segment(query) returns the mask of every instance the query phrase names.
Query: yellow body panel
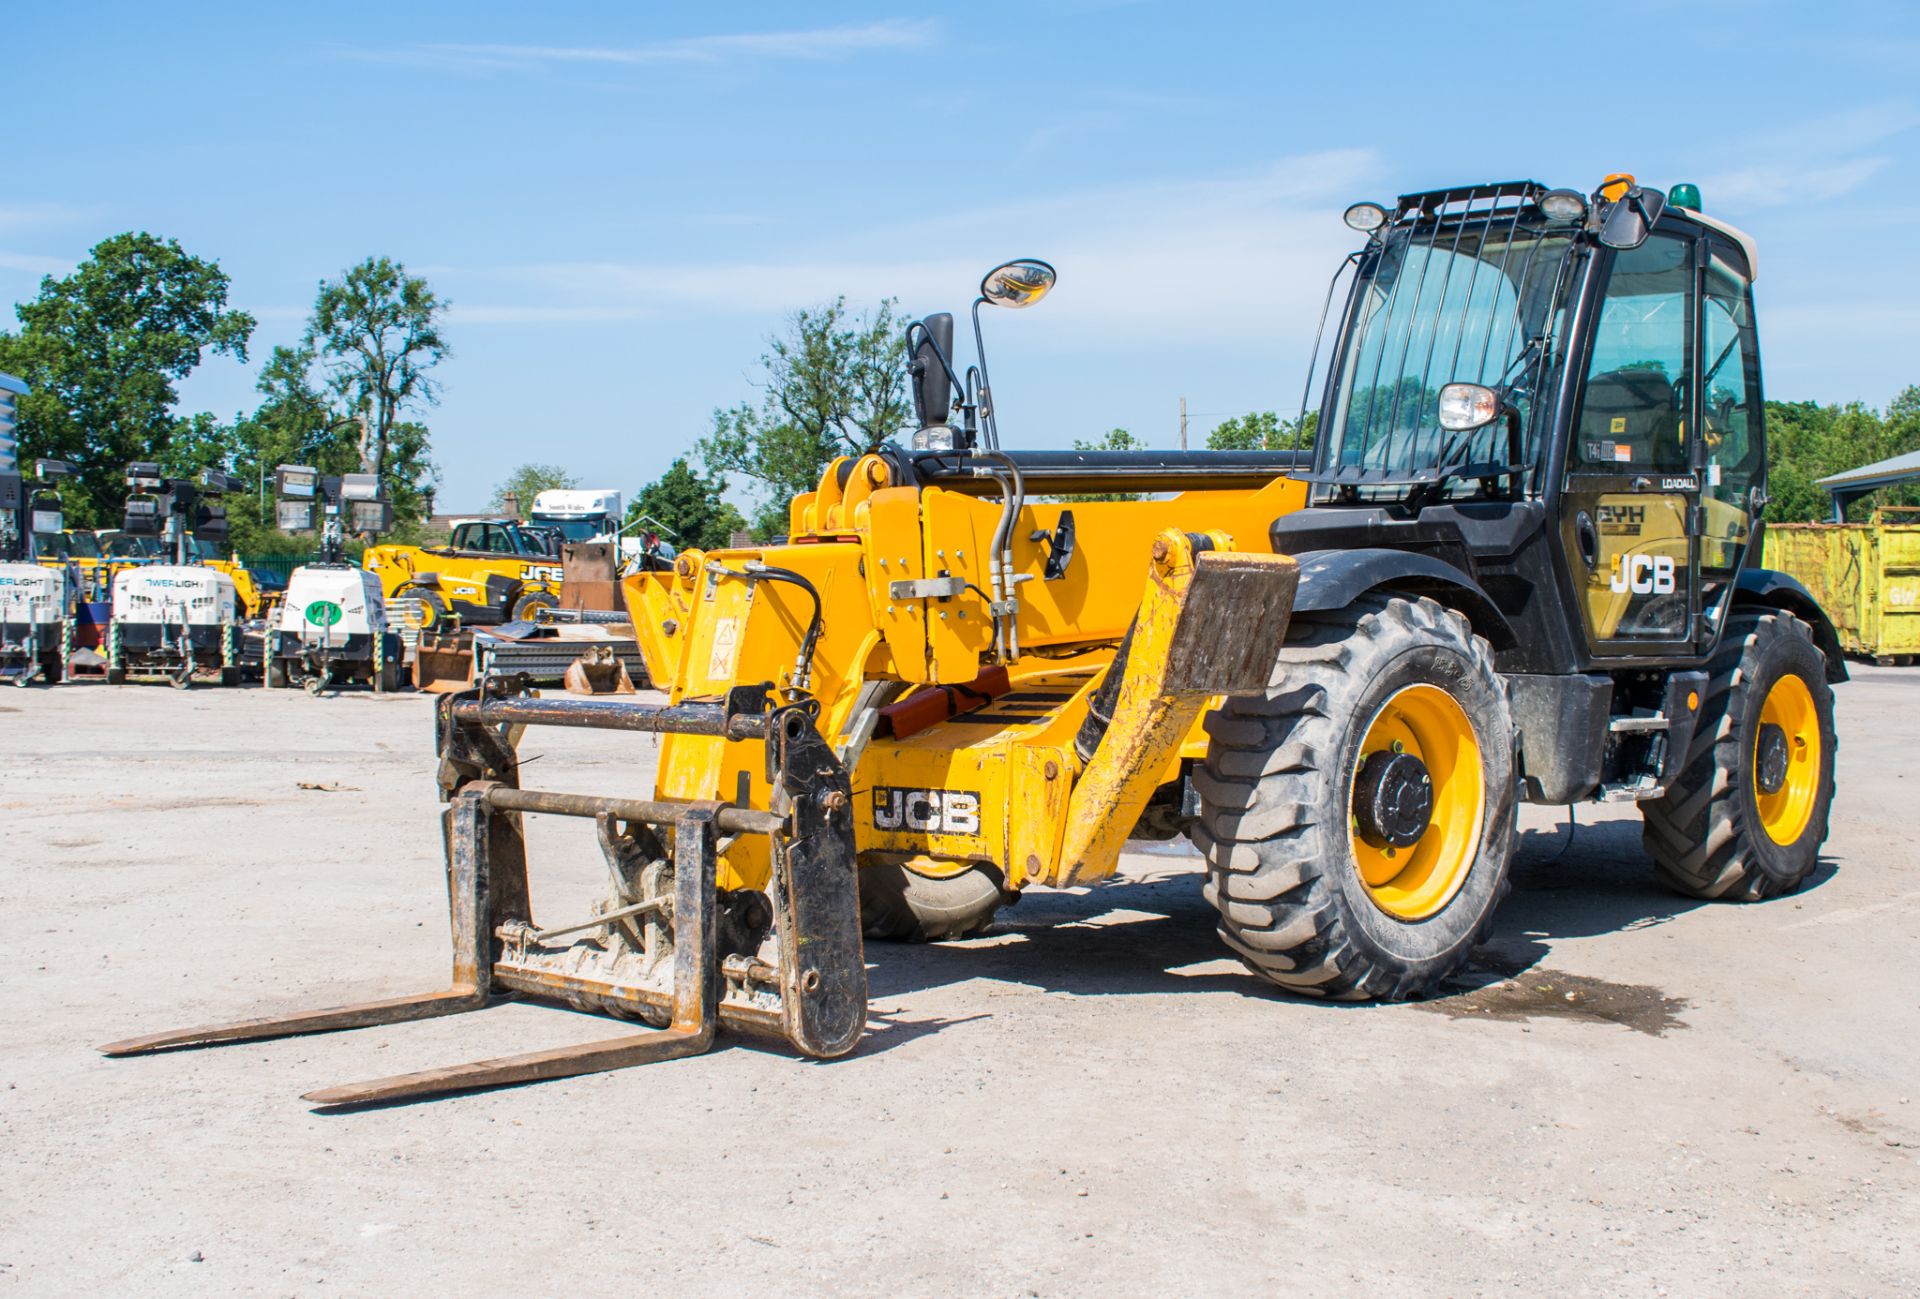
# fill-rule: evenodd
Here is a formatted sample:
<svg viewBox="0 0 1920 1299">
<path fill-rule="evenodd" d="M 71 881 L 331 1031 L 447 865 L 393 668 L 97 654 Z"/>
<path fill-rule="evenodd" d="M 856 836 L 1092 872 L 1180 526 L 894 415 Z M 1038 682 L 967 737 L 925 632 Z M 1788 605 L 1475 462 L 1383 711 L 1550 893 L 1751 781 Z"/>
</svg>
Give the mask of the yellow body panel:
<svg viewBox="0 0 1920 1299">
<path fill-rule="evenodd" d="M 1269 525 L 1306 502 L 1306 485 L 1278 477 L 1257 488 L 1118 502 L 1028 500 L 1010 528 L 1019 653 L 1007 665 L 1013 690 L 987 706 L 903 739 L 874 737 L 852 752 L 856 844 L 864 857 L 900 860 L 936 876 L 982 861 L 1000 867 L 1010 887 L 1104 875 L 1157 787 L 1178 775 L 1180 760 L 1206 751 L 1199 722 L 1216 695 L 1166 689 L 1164 649 L 1181 605 L 1166 593 L 1188 579 L 1154 573 L 1156 540 L 1192 567 L 1185 534 L 1209 532 L 1218 550 L 1270 555 Z M 833 745 L 852 745 L 864 689 L 882 703 L 928 686 L 970 684 L 995 658 L 987 557 L 1004 508 L 1000 498 L 890 483 L 886 461 L 872 456 L 829 466 L 818 491 L 795 498 L 787 545 L 681 554 L 673 573 L 635 573 L 622 583 L 649 675 L 676 701 L 723 696 L 736 686 L 767 684 L 776 703 L 807 697 L 819 703 L 821 731 Z M 765 808 L 768 794 L 762 745 L 669 735 L 662 740 L 656 793 L 665 798 L 713 798 Z M 1146 627 L 1127 671 L 1147 682 L 1129 722 L 1119 714 L 1095 758 L 1111 764 L 1088 788 L 1073 743 L 1092 692 L 1136 614 Z M 794 689 L 795 660 L 813 611 L 811 597 L 792 583 L 749 573 L 752 562 L 798 574 L 820 593 L 823 627 L 803 694 Z M 747 836 L 721 858 L 721 888 L 765 887 L 765 842 Z M 1073 512 L 1076 550 L 1062 578 L 1044 580 L 1050 538 L 1066 511 Z M 898 592 L 893 584 L 950 578 L 969 584 L 951 595 Z"/>
<path fill-rule="evenodd" d="M 406 585 L 423 576 L 438 577 L 440 591 L 453 603 L 484 607 L 489 603 L 486 583 L 489 575 L 518 580 L 527 592 L 543 591 L 557 596 L 561 588 L 562 566 L 559 560 L 542 557 L 479 554 L 397 544 L 369 546 L 362 556 L 362 568 L 374 573 L 381 583 L 384 598 L 391 599 Z"/>
</svg>

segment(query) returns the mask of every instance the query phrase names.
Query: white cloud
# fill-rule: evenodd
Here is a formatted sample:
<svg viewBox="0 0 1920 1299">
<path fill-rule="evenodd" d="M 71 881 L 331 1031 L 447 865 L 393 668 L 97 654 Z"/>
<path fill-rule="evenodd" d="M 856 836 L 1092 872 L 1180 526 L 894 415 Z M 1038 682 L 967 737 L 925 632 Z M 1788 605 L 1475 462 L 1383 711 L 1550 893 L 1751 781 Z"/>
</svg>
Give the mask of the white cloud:
<svg viewBox="0 0 1920 1299">
<path fill-rule="evenodd" d="M 679 314 L 771 316 L 845 295 L 856 304 L 895 296 L 910 312 L 966 307 L 983 271 L 1004 257 L 1039 254 L 1061 270 L 1060 288 L 1045 306 L 1053 346 L 1068 349 L 1259 340 L 1295 341 L 1312 331 L 1329 278 L 1354 239 L 1337 214 L 1377 176 L 1375 158 L 1367 151 L 1346 150 L 1291 157 L 1250 172 L 1036 196 L 824 238 L 785 257 L 695 262 L 576 261 L 445 270 L 454 301 L 484 298 L 494 305 L 455 310 L 461 323 L 529 325 L 664 317 Z"/>
<path fill-rule="evenodd" d="M 933 43 L 940 28 L 936 20 L 893 18 L 869 23 L 789 31 L 708 35 L 628 45 L 586 46 L 549 46 L 496 43 L 444 43 L 389 50 L 341 49 L 343 55 L 368 61 L 429 63 L 501 70 L 551 64 L 648 65 L 671 64 L 711 64 L 745 58 L 815 61 L 843 58 L 875 51 L 921 48 Z"/>
<path fill-rule="evenodd" d="M 1744 208 L 1772 207 L 1832 200 L 1849 194 L 1886 169 L 1893 159 L 1874 150 L 1889 140 L 1920 125 L 1920 112 L 1904 101 L 1892 101 L 1815 115 L 1796 123 L 1749 137 L 1729 152 L 1750 160 L 1749 165 L 1700 178 L 1703 189 L 1717 201 Z"/>
<path fill-rule="evenodd" d="M 64 274 L 75 266 L 72 259 L 56 258 L 5 252 L 0 252 L 0 270 L 11 271 L 39 276 Z"/>
</svg>

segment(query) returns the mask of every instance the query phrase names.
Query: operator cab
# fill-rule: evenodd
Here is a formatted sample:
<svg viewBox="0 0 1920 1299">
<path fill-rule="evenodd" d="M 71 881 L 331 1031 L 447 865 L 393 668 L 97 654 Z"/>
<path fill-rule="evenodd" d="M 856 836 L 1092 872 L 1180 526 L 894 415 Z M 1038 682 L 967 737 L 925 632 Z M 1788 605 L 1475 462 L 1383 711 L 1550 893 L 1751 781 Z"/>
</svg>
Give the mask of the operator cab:
<svg viewBox="0 0 1920 1299">
<path fill-rule="evenodd" d="M 1316 424 L 1310 508 L 1275 523 L 1275 547 L 1294 552 L 1360 544 L 1426 553 L 1465 574 L 1506 636 L 1494 636 L 1504 671 L 1571 673 L 1629 655 L 1638 662 L 1697 660 L 1714 642 L 1749 552 L 1764 493 L 1764 427 L 1752 288 L 1756 262 L 1751 239 L 1700 212 L 1698 190 L 1687 184 L 1666 195 L 1619 174 L 1590 196 L 1525 180 L 1404 195 L 1395 205 L 1353 204 L 1345 220 L 1368 241 L 1343 264 L 1328 297 L 1350 280 L 1338 316 L 1323 324 L 1319 403 L 1301 418 Z"/>
</svg>

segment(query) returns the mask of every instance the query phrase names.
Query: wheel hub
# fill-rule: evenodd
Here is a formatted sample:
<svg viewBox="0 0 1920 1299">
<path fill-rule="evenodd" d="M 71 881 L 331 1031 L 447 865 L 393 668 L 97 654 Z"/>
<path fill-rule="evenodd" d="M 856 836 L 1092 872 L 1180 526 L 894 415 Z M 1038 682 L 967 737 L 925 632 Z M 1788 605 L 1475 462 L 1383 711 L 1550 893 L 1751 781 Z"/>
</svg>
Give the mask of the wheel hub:
<svg viewBox="0 0 1920 1299">
<path fill-rule="evenodd" d="M 1755 779 L 1759 791 L 1766 795 L 1777 794 L 1786 784 L 1790 759 L 1789 743 L 1784 728 L 1772 723 L 1762 723 L 1756 744 Z"/>
<path fill-rule="evenodd" d="M 1362 838 L 1375 848 L 1406 848 L 1416 844 L 1430 825 L 1433 808 L 1433 782 L 1424 761 L 1410 753 L 1382 750 L 1367 757 L 1356 776 L 1353 801 L 1354 812 Z"/>
</svg>

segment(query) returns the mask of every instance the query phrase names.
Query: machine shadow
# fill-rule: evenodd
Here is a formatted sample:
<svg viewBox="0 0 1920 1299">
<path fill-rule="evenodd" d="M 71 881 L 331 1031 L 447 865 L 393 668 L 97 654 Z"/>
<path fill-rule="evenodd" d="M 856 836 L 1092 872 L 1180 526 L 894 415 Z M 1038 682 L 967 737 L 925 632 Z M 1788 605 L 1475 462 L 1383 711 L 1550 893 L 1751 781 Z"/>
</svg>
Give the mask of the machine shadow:
<svg viewBox="0 0 1920 1299">
<path fill-rule="evenodd" d="M 1291 998 L 1243 968 L 1215 932 L 1215 914 L 1201 895 L 1198 859 L 1165 857 L 1165 866 L 1147 877 L 1131 876 L 1080 893 L 1034 890 L 1000 916 L 985 935 L 974 939 L 924 945 L 872 943 L 868 949 L 870 995 L 876 1002 L 976 979 L 1024 985 L 1040 991 L 1092 997 L 1218 992 L 1268 999 Z M 1559 940 L 1637 931 L 1661 925 L 1708 903 L 1675 894 L 1661 885 L 1641 844 L 1638 818 L 1579 825 L 1570 843 L 1561 829 L 1528 830 L 1519 837 L 1512 869 L 1512 890 L 1496 915 L 1491 933 L 1441 995 L 1457 995 L 1539 966 Z M 1802 891 L 1819 888 L 1835 871 L 1824 858 Z M 894 1020 L 883 1036 L 904 1035 L 908 1023 Z M 1308 1003 L 1347 1008 L 1351 1003 Z"/>
</svg>

